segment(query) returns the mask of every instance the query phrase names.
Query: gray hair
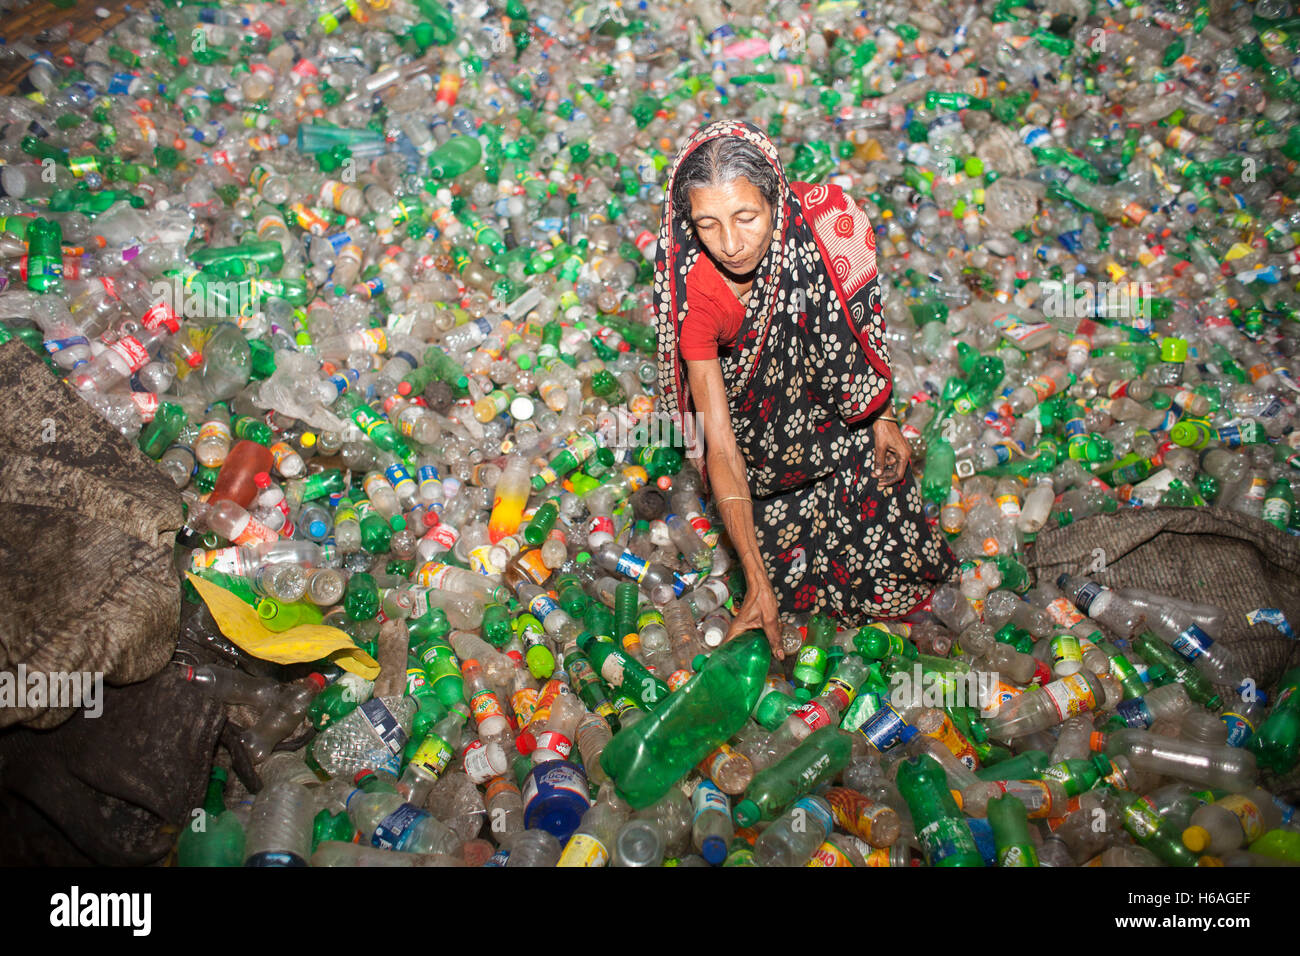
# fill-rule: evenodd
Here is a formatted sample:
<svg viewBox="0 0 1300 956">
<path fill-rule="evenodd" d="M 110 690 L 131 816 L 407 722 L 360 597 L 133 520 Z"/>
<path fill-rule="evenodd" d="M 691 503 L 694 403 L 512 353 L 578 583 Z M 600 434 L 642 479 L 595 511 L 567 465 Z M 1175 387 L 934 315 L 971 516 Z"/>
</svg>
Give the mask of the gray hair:
<svg viewBox="0 0 1300 956">
<path fill-rule="evenodd" d="M 689 219 L 690 211 L 690 191 L 695 188 L 705 188 L 721 186 L 743 177 L 756 187 L 768 204 L 775 209 L 779 198 L 779 182 L 777 173 L 762 152 L 752 144 L 736 136 L 719 136 L 700 145 L 685 158 L 679 167 L 673 184 L 672 203 L 681 215 Z"/>
</svg>

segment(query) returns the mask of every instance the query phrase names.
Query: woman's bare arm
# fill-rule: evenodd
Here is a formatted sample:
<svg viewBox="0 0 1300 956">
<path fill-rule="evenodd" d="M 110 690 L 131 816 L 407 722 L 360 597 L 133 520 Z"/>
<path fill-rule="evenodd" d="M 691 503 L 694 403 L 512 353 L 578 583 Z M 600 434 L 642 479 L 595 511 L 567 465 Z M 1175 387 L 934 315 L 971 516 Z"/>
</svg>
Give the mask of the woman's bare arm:
<svg viewBox="0 0 1300 956">
<path fill-rule="evenodd" d="M 756 628 L 764 630 L 776 657 L 782 660 L 781 627 L 777 603 L 757 541 L 744 459 L 736 443 L 720 363 L 713 360 L 686 362 L 688 379 L 698 413 L 705 446 L 705 458 L 718 510 L 739 556 L 746 576 L 747 590 L 745 602 L 729 629 L 727 640 L 743 631 Z"/>
</svg>

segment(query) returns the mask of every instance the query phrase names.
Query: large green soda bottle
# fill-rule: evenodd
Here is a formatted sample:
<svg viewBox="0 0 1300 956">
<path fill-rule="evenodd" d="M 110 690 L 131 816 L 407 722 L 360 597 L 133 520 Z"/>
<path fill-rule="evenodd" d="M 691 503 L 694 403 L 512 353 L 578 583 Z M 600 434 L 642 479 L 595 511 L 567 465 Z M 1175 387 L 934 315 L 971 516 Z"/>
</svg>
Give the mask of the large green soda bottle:
<svg viewBox="0 0 1300 956">
<path fill-rule="evenodd" d="M 1300 755 L 1300 667 L 1285 673 L 1278 686 L 1278 695 L 1269 714 L 1248 744 L 1249 749 L 1255 753 L 1259 766 L 1281 775 L 1295 766 Z"/>
<path fill-rule="evenodd" d="M 753 630 L 720 647 L 700 667 L 697 673 L 652 713 L 616 734 L 605 747 L 599 762 L 613 782 L 619 795 L 638 811 L 654 803 L 701 760 L 743 727 L 763 687 L 770 661 L 770 650 L 764 634 Z"/>
<path fill-rule="evenodd" d="M 738 803 L 733 812 L 738 825 L 748 827 L 763 819 L 772 820 L 795 801 L 821 784 L 831 781 L 848 763 L 852 753 L 852 737 L 832 724 L 815 731 L 780 761 L 757 774 L 746 791 L 746 798 Z"/>
<path fill-rule="evenodd" d="M 982 867 L 984 862 L 962 813 L 951 794 L 943 767 L 932 757 L 926 754 L 904 760 L 897 769 L 897 785 L 910 810 L 915 831 L 928 865 L 934 867 Z"/>
<path fill-rule="evenodd" d="M 987 817 L 992 829 L 996 848 L 998 867 L 1037 867 L 1039 863 L 1034 844 L 1030 836 L 1026 809 L 1023 803 L 1014 796 L 1008 795 L 991 799 L 987 805 Z"/>
<path fill-rule="evenodd" d="M 242 865 L 244 856 L 244 830 L 235 814 L 226 812 L 223 795 L 227 774 L 221 767 L 213 767 L 203 808 L 194 814 L 184 827 L 177 841 L 177 865 L 184 867 L 233 867 Z"/>
</svg>

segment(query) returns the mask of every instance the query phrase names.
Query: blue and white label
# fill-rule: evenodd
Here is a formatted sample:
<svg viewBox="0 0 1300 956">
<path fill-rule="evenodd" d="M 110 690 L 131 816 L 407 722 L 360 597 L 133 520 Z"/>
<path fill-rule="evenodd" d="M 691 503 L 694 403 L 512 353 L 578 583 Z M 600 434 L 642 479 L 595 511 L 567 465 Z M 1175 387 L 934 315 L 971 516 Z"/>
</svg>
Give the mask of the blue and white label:
<svg viewBox="0 0 1300 956">
<path fill-rule="evenodd" d="M 1173 649 L 1189 661 L 1194 661 L 1204 653 L 1214 642 L 1212 638 L 1197 626 L 1193 624 L 1180 633 L 1172 644 Z"/>
<path fill-rule="evenodd" d="M 408 739 L 397 718 L 379 698 L 373 698 L 360 706 L 361 712 L 392 755 L 397 756 L 403 752 Z"/>
<path fill-rule="evenodd" d="M 411 836 L 416 825 L 425 818 L 431 816 L 428 812 L 408 803 L 404 803 L 379 823 L 371 839 L 372 845 L 380 849 L 400 850 Z"/>
</svg>

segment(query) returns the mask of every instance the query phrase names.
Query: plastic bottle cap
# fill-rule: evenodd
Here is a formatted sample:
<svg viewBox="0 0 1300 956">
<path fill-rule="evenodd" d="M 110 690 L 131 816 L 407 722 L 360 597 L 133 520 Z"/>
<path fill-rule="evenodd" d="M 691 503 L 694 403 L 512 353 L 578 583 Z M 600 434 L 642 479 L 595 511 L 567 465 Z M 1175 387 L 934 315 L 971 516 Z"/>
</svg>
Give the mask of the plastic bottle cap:
<svg viewBox="0 0 1300 956">
<path fill-rule="evenodd" d="M 534 735 L 531 731 L 525 730 L 518 735 L 515 742 L 516 748 L 521 755 L 528 756 L 537 748 L 537 743 Z"/>
<path fill-rule="evenodd" d="M 314 672 L 308 675 L 307 679 L 316 686 L 318 692 L 323 690 L 327 686 L 327 682 L 324 676 L 318 673 Z"/>
<path fill-rule="evenodd" d="M 909 725 L 905 725 L 900 732 L 900 742 L 905 745 L 920 733 L 918 729 L 914 726 Z"/>
<path fill-rule="evenodd" d="M 700 850 L 701 856 L 711 865 L 716 866 L 722 863 L 727 857 L 727 848 L 726 841 L 715 835 L 704 838 Z"/>
<path fill-rule="evenodd" d="M 1161 361 L 1181 363 L 1186 361 L 1188 350 L 1188 342 L 1184 339 L 1173 337 L 1167 337 L 1162 340 L 1160 351 Z"/>
<path fill-rule="evenodd" d="M 404 517 L 400 515 L 396 515 L 391 518 L 389 523 L 392 530 L 395 531 L 401 531 L 406 529 L 407 525 Z"/>
<path fill-rule="evenodd" d="M 328 534 L 328 525 L 323 521 L 319 519 L 312 521 L 308 527 L 308 533 L 314 537 L 323 537 Z"/>
<path fill-rule="evenodd" d="M 734 810 L 734 820 L 742 827 L 751 826 L 760 819 L 761 813 L 757 804 L 752 800 L 746 799 L 737 804 Z"/>
<path fill-rule="evenodd" d="M 1182 838 L 1186 847 L 1197 854 L 1203 851 L 1210 845 L 1210 834 L 1206 828 L 1199 826 L 1190 826 L 1183 831 Z"/>
<path fill-rule="evenodd" d="M 796 688 L 794 694 L 795 698 L 802 703 L 812 699 L 811 691 L 805 688 Z"/>
<path fill-rule="evenodd" d="M 260 489 L 266 489 L 270 487 L 272 482 L 269 473 L 265 472 L 260 472 L 255 475 L 254 479 L 256 486 Z"/>
</svg>

